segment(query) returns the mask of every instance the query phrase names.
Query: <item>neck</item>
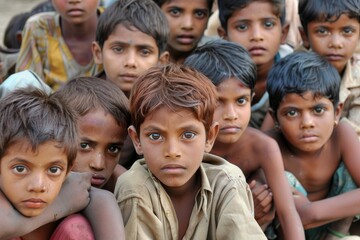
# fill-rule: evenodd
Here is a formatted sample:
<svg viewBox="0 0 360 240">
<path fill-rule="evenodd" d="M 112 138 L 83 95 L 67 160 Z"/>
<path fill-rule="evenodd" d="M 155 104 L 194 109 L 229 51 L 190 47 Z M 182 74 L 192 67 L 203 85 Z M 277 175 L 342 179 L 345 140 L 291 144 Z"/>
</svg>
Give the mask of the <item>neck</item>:
<svg viewBox="0 0 360 240">
<path fill-rule="evenodd" d="M 86 39 L 90 37 L 95 39 L 95 33 L 94 29 L 96 29 L 98 16 L 96 15 L 98 14 L 95 14 L 89 18 L 88 21 L 84 22 L 80 24 L 72 24 L 68 22 L 61 17 L 60 16 L 60 20 L 61 30 L 64 38 L 69 38 L 73 37 L 79 39 Z"/>
</svg>

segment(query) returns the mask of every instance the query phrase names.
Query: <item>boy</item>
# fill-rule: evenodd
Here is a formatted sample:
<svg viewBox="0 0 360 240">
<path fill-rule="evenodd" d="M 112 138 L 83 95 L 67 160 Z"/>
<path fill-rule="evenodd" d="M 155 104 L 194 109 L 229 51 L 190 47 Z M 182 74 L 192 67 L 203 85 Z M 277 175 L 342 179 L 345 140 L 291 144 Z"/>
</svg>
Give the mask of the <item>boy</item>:
<svg viewBox="0 0 360 240">
<path fill-rule="evenodd" d="M 94 63 L 91 51 L 91 45 L 95 38 L 95 31 L 99 13 L 98 8 L 99 0 L 70 0 L 66 1 L 60 0 L 52 0 L 53 5 L 57 12 L 48 12 L 35 15 L 28 20 L 25 26 L 18 61 L 16 65 L 16 71 L 20 71 L 30 69 L 37 73 L 51 88 L 55 90 L 72 78 L 83 75 L 90 76 L 100 71 L 102 68 Z"/>
<path fill-rule="evenodd" d="M 213 115 L 216 104 L 216 90 L 209 80 L 201 74 L 188 68 L 172 64 L 150 69 L 135 82 L 130 99 L 130 108 L 133 124 L 128 130 L 137 152 L 144 155 L 144 159 L 134 163 L 130 170 L 121 175 L 118 179 L 115 191 L 119 206 L 124 217 L 126 236 L 131 239 L 266 239 L 252 214 L 253 206 L 250 190 L 240 169 L 221 158 L 204 153 L 210 151 L 218 131 L 218 124 L 213 122 Z"/>
<path fill-rule="evenodd" d="M 243 47 L 235 43 L 221 40 L 210 42 L 198 48 L 185 60 L 184 64 L 194 68 L 202 73 L 211 80 L 216 87 L 218 95 L 218 104 L 215 110 L 214 121 L 219 123 L 219 132 L 217 136 L 213 147 L 211 153 L 223 157 L 240 168 L 248 179 L 261 168 L 264 172 L 268 184 L 274 197 L 276 212 L 281 224 L 285 239 L 305 239 L 301 221 L 297 213 L 291 193 L 285 175 L 280 150 L 275 141 L 258 130 L 248 127 L 251 111 L 251 101 L 256 78 L 256 67 L 249 54 Z M 269 222 L 262 222 L 264 219 L 256 218 L 259 224 L 265 227 Z M 255 207 L 255 218 L 259 215 Z"/>
<path fill-rule="evenodd" d="M 301 34 L 303 41 L 303 45 L 308 47 L 313 51 L 324 57 L 335 67 L 342 78 L 340 88 L 340 101 L 343 105 L 342 115 L 342 121 L 348 122 L 356 131 L 360 139 L 360 66 L 358 62 L 351 64 L 351 59 L 354 54 L 360 38 L 360 2 L 351 0 L 334 1 L 324 0 L 308 0 L 299 2 L 299 13 L 302 25 Z"/>
<path fill-rule="evenodd" d="M 360 176 L 358 172 L 360 165 L 360 148 L 357 136 L 353 129 L 345 122 L 338 123 L 340 117 L 342 105 L 339 100 L 340 77 L 336 69 L 324 58 L 315 53 L 297 52 L 290 55 L 277 62 L 269 74 L 267 88 L 269 94 L 271 113 L 277 127 L 269 133 L 279 144 L 283 158 L 285 170 L 295 175 L 289 177 L 293 183 L 307 195 L 304 199 L 300 193 L 294 197 L 297 209 L 305 229 L 314 228 L 306 231 L 306 239 L 319 239 L 328 233 L 335 233 L 334 229 L 329 223 L 345 218 L 351 218 L 360 212 L 360 191 L 357 187 L 360 183 Z"/>
<path fill-rule="evenodd" d="M 255 94 L 252 100 L 252 109 L 250 122 L 249 126 L 260 129 L 268 109 L 268 95 L 266 92 L 266 82 L 267 76 L 274 63 L 280 59 L 279 48 L 281 44 L 285 43 L 289 26 L 285 22 L 285 5 L 284 0 L 220 0 L 218 4 L 219 8 L 219 15 L 221 26 L 218 31 L 219 35 L 227 40 L 238 43 L 245 47 L 249 52 L 257 68 L 257 77 L 254 92 Z"/>
<path fill-rule="evenodd" d="M 101 16 L 98 23 L 96 33 L 96 42 L 93 43 L 92 48 L 94 59 L 97 64 L 102 64 L 104 68 L 104 72 L 99 75 L 99 77 L 115 82 L 125 94 L 128 98 L 131 88 L 134 82 L 140 74 L 149 68 L 159 63 L 164 63 L 168 61 L 168 52 L 166 52 L 166 44 L 169 31 L 165 17 L 157 5 L 150 0 L 120 0 L 108 7 Z"/>
<path fill-rule="evenodd" d="M 214 0 L 154 0 L 165 14 L 170 28 L 170 32 L 167 47 L 170 54 L 170 61 L 172 62 L 181 64 L 191 53 L 197 46 L 204 34 L 211 12 Z"/>
<path fill-rule="evenodd" d="M 91 183 L 93 187 L 101 188 L 105 188 L 110 191 L 113 192 L 117 177 L 126 170 L 118 164 L 121 150 L 127 135 L 127 129 L 130 124 L 130 116 L 128 99 L 116 85 L 115 83 L 94 77 L 81 77 L 72 80 L 54 94 L 61 99 L 77 112 L 78 116 L 79 139 L 77 156 L 72 170 L 78 172 L 88 172 L 92 173 L 92 178 Z M 117 171 L 115 175 L 113 173 L 116 167 Z"/>
<path fill-rule="evenodd" d="M 76 156 L 77 133 L 75 113 L 57 97 L 52 95 L 49 96 L 40 90 L 15 90 L 0 101 L 0 112 L 2 117 L 0 123 L 2 127 L 0 145 L 0 170 L 0 188 L 8 200 L 2 200 L 2 208 L 7 209 L 6 218 L 11 224 L 16 218 L 25 223 L 24 219 L 14 214 L 14 210 L 7 206 L 8 201 L 12 204 L 19 213 L 26 217 L 32 217 L 34 221 L 45 221 L 46 217 L 39 217 L 55 199 L 58 195 L 65 178 L 71 167 Z M 121 215 L 109 214 L 109 204 L 115 203 L 115 199 L 106 193 L 92 190 L 90 204 L 84 212 L 93 223 L 95 232 L 99 233 L 98 237 L 105 237 L 115 235 L 103 232 L 104 226 L 98 232 L 100 224 L 94 224 L 98 220 L 104 219 L 104 215 L 94 213 L 99 206 L 100 201 L 106 203 L 106 207 L 102 208 L 102 212 L 106 212 L 106 219 L 110 217 L 117 223 L 123 223 L 118 220 Z M 26 233 L 24 238 L 44 239 L 55 238 L 62 234 L 61 226 L 57 227 L 54 223 L 40 226 L 33 222 L 30 226 L 18 226 L 19 230 L 16 234 Z M 80 217 L 71 219 L 72 224 L 85 227 L 78 233 L 75 228 L 69 229 L 72 237 L 85 235 L 92 236 L 91 226 Z M 52 209 L 69 212 L 64 206 L 64 196 L 69 196 L 69 192 L 60 195 L 61 199 Z M 6 229 L 2 229 L 1 234 L 14 235 Z M 82 201 L 83 196 L 72 195 L 72 198 Z M 73 187 L 72 194 L 77 194 L 77 187 Z M 69 207 L 76 207 L 78 203 L 71 203 Z M 56 213 L 51 221 L 58 219 Z M 31 227 L 36 225 L 40 228 L 35 230 Z M 60 217 L 65 213 L 60 212 Z M 121 229 L 118 224 L 117 229 Z"/>
</svg>

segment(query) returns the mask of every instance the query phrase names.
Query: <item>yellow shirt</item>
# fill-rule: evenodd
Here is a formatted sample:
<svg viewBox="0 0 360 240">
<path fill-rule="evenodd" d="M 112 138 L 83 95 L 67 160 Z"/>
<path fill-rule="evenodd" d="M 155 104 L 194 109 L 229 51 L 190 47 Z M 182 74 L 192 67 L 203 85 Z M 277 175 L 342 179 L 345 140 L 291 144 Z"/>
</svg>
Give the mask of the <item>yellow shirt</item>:
<svg viewBox="0 0 360 240">
<path fill-rule="evenodd" d="M 266 239 L 265 235 L 253 217 L 254 206 L 251 192 L 246 182 L 244 175 L 238 167 L 217 156 L 206 154 L 200 167 L 199 171 L 201 178 L 201 188 L 197 193 L 195 202 L 189 222 L 189 226 L 183 239 L 233 239 L 242 240 L 255 239 L 257 240 Z M 115 194 L 124 219 L 125 231 L 127 239 L 135 239 L 178 240 L 178 223 L 175 210 L 170 198 L 158 180 L 152 175 L 148 169 L 144 159 L 141 159 L 134 163 L 130 170 L 123 174 L 118 178 L 115 190 Z"/>
<path fill-rule="evenodd" d="M 75 60 L 62 35 L 60 24 L 60 15 L 56 12 L 46 12 L 44 13 L 37 14 L 28 19 L 23 31 L 23 37 L 18 60 L 16 67 L 16 72 L 26 70 L 32 70 L 52 88 L 55 90 L 68 81 L 76 77 L 83 76 L 92 76 L 101 70 L 102 67 L 95 64 L 93 60 L 86 66 L 82 66 Z"/>
</svg>

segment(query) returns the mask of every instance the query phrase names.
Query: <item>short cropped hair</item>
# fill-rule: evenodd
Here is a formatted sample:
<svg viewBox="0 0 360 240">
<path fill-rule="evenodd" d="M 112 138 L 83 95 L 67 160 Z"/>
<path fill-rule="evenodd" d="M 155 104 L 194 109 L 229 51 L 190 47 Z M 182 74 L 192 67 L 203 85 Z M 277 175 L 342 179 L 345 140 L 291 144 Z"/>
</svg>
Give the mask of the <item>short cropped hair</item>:
<svg viewBox="0 0 360 240">
<path fill-rule="evenodd" d="M 113 116 L 119 126 L 127 129 L 131 122 L 128 99 L 116 84 L 111 81 L 106 80 L 95 77 L 79 77 L 68 82 L 61 88 L 54 93 L 58 97 L 76 111 L 79 116 L 81 117 L 92 111 L 101 109 Z"/>
<path fill-rule="evenodd" d="M 160 53 L 164 52 L 166 49 L 169 32 L 169 28 L 167 20 L 164 14 L 158 6 L 151 0 L 118 0 L 111 5 L 101 14 L 97 24 L 96 35 L 96 41 L 102 49 L 105 42 L 114 31 L 117 26 L 121 24 L 130 30 L 133 27 L 147 35 L 151 36 L 155 41 Z"/>
<path fill-rule="evenodd" d="M 172 0 L 152 0 L 161 8 L 162 5 Z M 207 1 L 208 8 L 211 12 L 212 9 L 214 0 L 205 0 Z"/>
<path fill-rule="evenodd" d="M 337 21 L 342 14 L 346 14 L 350 18 L 354 18 L 360 22 L 360 1 L 358 0 L 299 0 L 299 6 L 298 10 L 302 27 L 307 35 L 307 27 L 309 22 L 320 21 L 333 22 Z"/>
<path fill-rule="evenodd" d="M 326 59 L 314 52 L 295 52 L 283 58 L 273 66 L 269 73 L 267 80 L 267 91 L 269 95 L 269 100 L 270 108 L 276 113 L 282 100 L 287 94 L 291 94 L 293 93 L 301 95 L 307 92 L 312 92 L 315 97 L 327 97 L 333 104 L 335 108 L 339 102 L 339 95 L 341 78 L 337 71 Z"/>
<path fill-rule="evenodd" d="M 251 3 L 256 2 L 265 2 L 270 3 L 273 7 L 273 13 L 280 18 L 282 26 L 283 25 L 285 24 L 286 11 L 285 8 L 285 0 L 218 0 L 219 17 L 222 28 L 226 31 L 227 31 L 227 26 L 228 20 L 233 14 L 236 10 L 242 9 L 246 7 Z"/>
<path fill-rule="evenodd" d="M 179 110 L 186 109 L 192 111 L 197 120 L 204 124 L 207 134 L 213 122 L 213 115 L 216 107 L 217 95 L 215 87 L 208 78 L 199 72 L 189 67 L 173 64 L 168 64 L 151 68 L 147 72 L 140 76 L 133 86 L 130 98 L 130 108 L 133 124 L 139 134 L 141 125 L 145 120 L 145 118 L 156 110 L 163 106 L 175 112 Z"/>
<path fill-rule="evenodd" d="M 211 41 L 195 49 L 193 53 L 185 60 L 184 64 L 201 72 L 212 81 L 215 86 L 220 85 L 222 81 L 231 78 L 236 78 L 252 91 L 254 90 L 256 78 L 257 77 L 256 66 L 248 52 L 244 47 L 236 43 L 223 40 L 214 40 L 216 41 Z"/>
<path fill-rule="evenodd" d="M 9 146 L 21 140 L 27 140 L 31 146 L 33 151 L 36 151 L 40 145 L 46 142 L 51 141 L 58 143 L 59 148 L 63 148 L 68 158 L 68 171 L 72 165 L 77 153 L 77 144 L 78 140 L 77 136 L 76 117 L 76 113 L 66 104 L 57 97 L 53 95 L 48 95 L 44 92 L 38 89 L 17 89 L 0 100 L 0 125 L 1 129 L 0 134 L 0 157 L 4 156 Z"/>
</svg>

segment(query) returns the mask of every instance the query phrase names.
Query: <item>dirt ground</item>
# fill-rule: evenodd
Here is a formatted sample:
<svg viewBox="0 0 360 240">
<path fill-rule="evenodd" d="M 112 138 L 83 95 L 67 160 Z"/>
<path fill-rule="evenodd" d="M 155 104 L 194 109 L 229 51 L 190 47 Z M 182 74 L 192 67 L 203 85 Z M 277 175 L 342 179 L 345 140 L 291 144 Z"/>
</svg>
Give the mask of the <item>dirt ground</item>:
<svg viewBox="0 0 360 240">
<path fill-rule="evenodd" d="M 19 13 L 28 11 L 33 8 L 33 7 L 39 3 L 45 1 L 43 0 L 0 0 L 0 45 L 4 46 L 3 45 L 3 35 L 6 27 L 12 16 Z"/>
</svg>

